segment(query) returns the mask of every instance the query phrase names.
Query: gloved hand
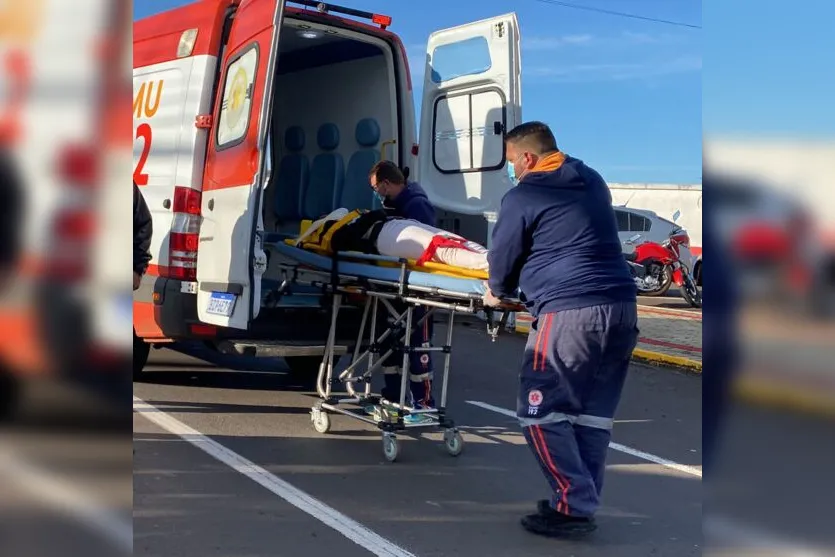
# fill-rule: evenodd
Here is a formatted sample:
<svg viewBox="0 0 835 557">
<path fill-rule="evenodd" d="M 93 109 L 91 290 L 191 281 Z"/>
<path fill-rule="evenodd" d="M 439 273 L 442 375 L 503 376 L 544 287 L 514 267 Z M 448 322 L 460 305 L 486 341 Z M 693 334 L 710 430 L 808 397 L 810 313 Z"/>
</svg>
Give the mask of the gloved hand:
<svg viewBox="0 0 835 557">
<path fill-rule="evenodd" d="M 483 296 L 483 305 L 486 307 L 497 307 L 501 304 L 501 300 L 493 295 L 488 285 L 485 281 L 485 293 Z"/>
</svg>

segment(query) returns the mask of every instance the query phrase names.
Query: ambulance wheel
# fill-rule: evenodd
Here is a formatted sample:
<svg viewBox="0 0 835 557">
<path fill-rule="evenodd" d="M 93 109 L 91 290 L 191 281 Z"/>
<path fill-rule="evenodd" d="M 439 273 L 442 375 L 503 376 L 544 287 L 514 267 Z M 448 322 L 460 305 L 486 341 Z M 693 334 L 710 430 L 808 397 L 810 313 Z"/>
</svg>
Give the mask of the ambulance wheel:
<svg viewBox="0 0 835 557">
<path fill-rule="evenodd" d="M 312 411 L 312 421 L 314 429 L 320 434 L 324 434 L 328 433 L 331 427 L 331 423 L 330 418 L 326 411 L 325 411 L 320 408 L 314 408 Z"/>
<path fill-rule="evenodd" d="M 138 337 L 134 330 L 133 337 L 133 373 L 134 379 L 137 379 L 141 374 L 148 361 L 151 347 L 148 343 Z"/>
<path fill-rule="evenodd" d="M 463 450 L 463 438 L 457 430 L 453 429 L 449 429 L 444 432 L 444 444 L 447 451 L 451 456 L 456 457 L 460 455 Z"/>
<path fill-rule="evenodd" d="M 384 456 L 388 462 L 395 462 L 398 456 L 399 449 L 398 444 L 396 437 L 392 434 L 387 433 L 383 435 L 382 444 L 383 442 L 383 452 Z"/>
</svg>

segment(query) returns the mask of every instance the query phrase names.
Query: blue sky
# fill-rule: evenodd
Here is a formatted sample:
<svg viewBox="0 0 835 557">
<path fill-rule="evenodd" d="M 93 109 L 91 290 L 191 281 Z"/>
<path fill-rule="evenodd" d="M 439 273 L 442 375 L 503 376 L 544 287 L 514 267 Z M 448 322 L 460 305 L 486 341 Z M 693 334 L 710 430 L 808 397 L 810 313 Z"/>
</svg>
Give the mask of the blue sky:
<svg viewBox="0 0 835 557">
<path fill-rule="evenodd" d="M 523 118 L 542 120 L 552 125 L 561 148 L 598 169 L 609 182 L 699 183 L 701 179 L 702 103 L 702 31 L 571 9 L 535 0 L 487 0 L 455 2 L 448 0 L 342 0 L 335 3 L 393 16 L 393 29 L 408 47 L 416 82 L 421 76 L 426 41 L 431 31 L 513 11 L 518 14 L 522 35 Z M 578 4 L 701 25 L 701 0 L 572 0 Z M 136 18 L 187 3 L 182 0 L 139 0 L 133 4 Z"/>
<path fill-rule="evenodd" d="M 833 60 L 835 40 L 832 24 L 835 19 L 835 2 L 799 0 L 790 3 L 774 0 L 706 0 L 704 4 L 704 25 L 707 32 L 704 53 L 706 71 L 703 82 L 704 132 L 712 135 L 802 137 L 835 139 L 835 74 Z"/>
</svg>

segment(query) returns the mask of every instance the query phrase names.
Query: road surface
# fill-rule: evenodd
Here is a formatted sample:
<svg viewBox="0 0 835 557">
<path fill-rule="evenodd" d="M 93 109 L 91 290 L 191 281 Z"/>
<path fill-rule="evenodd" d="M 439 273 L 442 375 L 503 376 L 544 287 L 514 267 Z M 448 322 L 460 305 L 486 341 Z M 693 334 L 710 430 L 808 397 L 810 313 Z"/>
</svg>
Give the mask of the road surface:
<svg viewBox="0 0 835 557">
<path fill-rule="evenodd" d="M 167 351 L 157 351 L 141 382 L 135 383 L 134 454 L 134 550 L 136 556 L 207 556 L 344 555 L 542 557 L 555 555 L 592 556 L 702 555 L 701 386 L 697 377 L 634 365 L 618 417 L 598 531 L 585 541 L 556 541 L 530 535 L 519 526 L 519 517 L 532 511 L 535 500 L 547 495 L 547 486 L 513 419 L 505 414 L 514 406 L 517 365 L 525 340 L 508 334 L 491 344 L 481 326 L 457 326 L 449 410 L 464 431 L 465 452 L 456 459 L 446 454 L 438 440 L 400 438 L 402 455 L 394 465 L 383 461 L 379 432 L 355 420 L 335 415 L 331 433 L 321 436 L 310 427 L 309 410 L 316 400 L 307 389 L 294 387 L 281 371 L 228 371 Z"/>
</svg>

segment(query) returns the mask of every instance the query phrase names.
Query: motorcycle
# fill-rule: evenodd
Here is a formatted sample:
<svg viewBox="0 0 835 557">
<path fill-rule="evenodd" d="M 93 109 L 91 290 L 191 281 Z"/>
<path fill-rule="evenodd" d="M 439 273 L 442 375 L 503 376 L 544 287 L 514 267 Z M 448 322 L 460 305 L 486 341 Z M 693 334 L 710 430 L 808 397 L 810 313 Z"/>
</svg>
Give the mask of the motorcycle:
<svg viewBox="0 0 835 557">
<path fill-rule="evenodd" d="M 679 288 L 685 301 L 694 308 L 702 308 L 702 297 L 697 287 L 689 267 L 680 260 L 680 247 L 683 236 L 673 233 L 661 244 L 649 241 L 637 244 L 642 235 L 638 234 L 628 239 L 624 244 L 626 248 L 624 254 L 633 276 L 640 295 L 659 296 L 665 294 L 672 284 L 676 284 Z"/>
</svg>

